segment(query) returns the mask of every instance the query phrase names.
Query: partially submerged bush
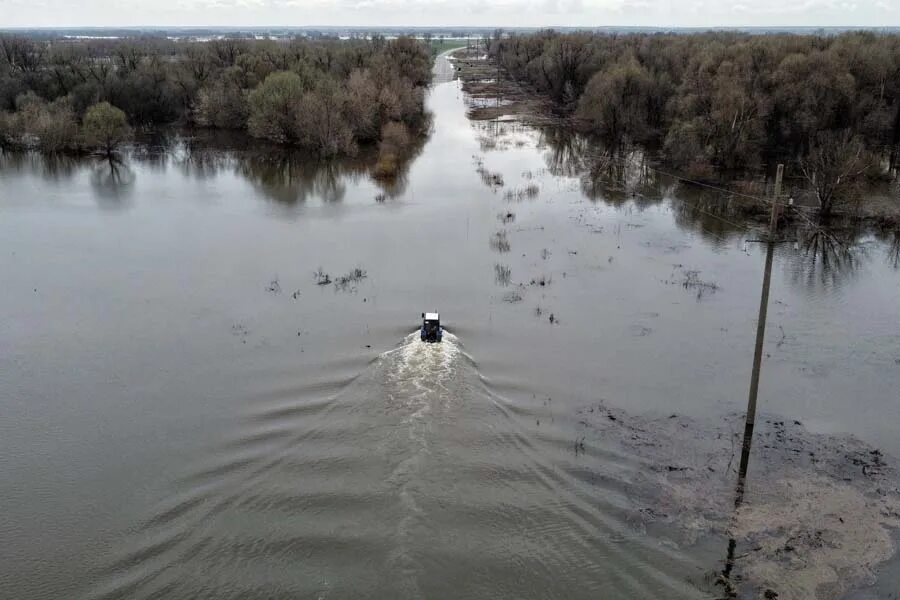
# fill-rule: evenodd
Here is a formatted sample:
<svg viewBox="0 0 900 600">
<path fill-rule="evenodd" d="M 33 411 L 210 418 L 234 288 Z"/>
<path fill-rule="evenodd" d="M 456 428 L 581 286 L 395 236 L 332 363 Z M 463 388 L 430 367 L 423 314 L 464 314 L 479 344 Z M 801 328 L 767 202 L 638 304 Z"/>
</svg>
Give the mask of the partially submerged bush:
<svg viewBox="0 0 900 600">
<path fill-rule="evenodd" d="M 649 119 L 647 97 L 652 94 L 652 79 L 649 72 L 631 55 L 623 57 L 603 70 L 596 73 L 588 82 L 584 93 L 579 100 L 576 115 L 590 131 L 597 133 L 607 140 L 614 142 L 621 141 L 624 135 L 636 140 L 643 140 L 649 136 Z"/>
<path fill-rule="evenodd" d="M 107 102 L 101 102 L 88 108 L 83 123 L 83 134 L 85 142 L 89 147 L 103 152 L 108 155 L 112 154 L 119 145 L 130 137 L 132 131 L 128 125 L 126 116 L 123 111 Z"/>
<path fill-rule="evenodd" d="M 495 275 L 495 280 L 498 285 L 504 286 L 508 286 L 511 281 L 511 269 L 508 265 L 498 264 L 500 263 L 494 265 Z"/>
<path fill-rule="evenodd" d="M 37 138 L 39 148 L 46 152 L 57 152 L 76 149 L 78 145 L 78 128 L 73 110 L 68 102 L 64 100 L 57 100 L 47 106 L 45 110 L 40 111 L 36 120 L 31 125 L 31 130 Z"/>
<path fill-rule="evenodd" d="M 409 148 L 411 140 L 407 126 L 402 122 L 393 121 L 383 126 L 378 158 L 373 174 L 377 179 L 389 179 L 397 176 L 402 162 L 401 157 Z"/>
<path fill-rule="evenodd" d="M 17 117 L 14 113 L 0 112 L 0 148 L 13 148 L 19 145 L 20 141 L 19 138 L 20 130 L 17 121 Z"/>
<path fill-rule="evenodd" d="M 301 78 L 295 73 L 283 71 L 270 74 L 258 87 L 249 94 L 248 102 L 249 110 L 248 129 L 251 135 L 281 143 L 296 143 L 300 136 L 297 125 L 297 115 L 299 111 L 301 98 L 305 90 Z"/>
<path fill-rule="evenodd" d="M 242 129 L 246 127 L 249 111 L 247 93 L 240 85 L 239 74 L 231 70 L 227 70 L 223 77 L 200 89 L 198 93 L 198 99 L 195 117 L 198 124 L 205 127 L 211 127 L 225 129 Z"/>
<path fill-rule="evenodd" d="M 340 154 L 354 155 L 357 148 L 353 131 L 345 118 L 344 112 L 346 101 L 344 92 L 336 81 L 326 78 L 314 88 L 302 96 L 296 109 L 295 120 L 300 144 L 316 152 L 321 156 L 328 157 Z"/>
<path fill-rule="evenodd" d="M 2 127 L 7 133 L 0 132 L 8 145 L 21 145 L 36 148 L 49 153 L 78 149 L 79 144 L 78 131 L 75 116 L 70 103 L 64 98 L 48 103 L 31 91 L 16 98 L 17 113 L 5 116 Z"/>
<path fill-rule="evenodd" d="M 347 291 L 356 291 L 356 284 L 367 278 L 367 272 L 358 267 L 352 270 L 348 273 L 335 279 L 334 284 L 336 290 Z"/>
<path fill-rule="evenodd" d="M 507 232 L 505 230 L 501 230 L 494 233 L 490 238 L 490 247 L 494 250 L 501 253 L 510 252 L 511 246 L 508 240 Z"/>
</svg>

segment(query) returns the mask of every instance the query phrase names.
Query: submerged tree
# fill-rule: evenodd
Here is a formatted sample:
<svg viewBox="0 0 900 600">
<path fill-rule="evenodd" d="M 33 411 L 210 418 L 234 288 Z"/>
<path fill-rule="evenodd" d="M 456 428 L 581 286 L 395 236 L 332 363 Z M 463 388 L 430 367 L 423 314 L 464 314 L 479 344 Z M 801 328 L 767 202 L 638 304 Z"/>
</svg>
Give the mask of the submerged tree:
<svg viewBox="0 0 900 600">
<path fill-rule="evenodd" d="M 377 179 L 389 181 L 397 176 L 402 163 L 402 154 L 407 151 L 410 144 L 410 137 L 406 125 L 400 122 L 390 122 L 384 126 L 379 147 L 379 153 L 373 176 Z"/>
<path fill-rule="evenodd" d="M 36 148 L 47 153 L 54 153 L 78 149 L 78 129 L 73 108 L 67 98 L 60 98 L 48 103 L 31 91 L 16 98 L 17 112 L 0 116 L 0 146 Z"/>
<path fill-rule="evenodd" d="M 116 148 L 130 136 L 131 132 L 124 112 L 107 102 L 102 102 L 87 108 L 83 122 L 83 134 L 86 144 L 91 147 L 102 150 L 107 156 L 112 155 Z"/>
<path fill-rule="evenodd" d="M 354 133 L 345 117 L 346 96 L 340 85 L 334 80 L 324 79 L 314 89 L 304 94 L 300 101 L 296 115 L 296 125 L 300 141 L 302 145 L 313 150 L 323 157 L 328 157 L 340 154 L 353 155 L 356 151 Z"/>
<path fill-rule="evenodd" d="M 50 34 L 32 39 L 0 34 L 0 145 L 32 147 L 51 152 L 84 148 L 78 127 L 92 104 L 105 101 L 125 112 L 128 123 L 145 127 L 175 122 L 213 128 L 248 130 L 253 135 L 281 143 L 304 146 L 324 155 L 355 152 L 357 143 L 376 142 L 386 121 L 399 120 L 414 128 L 426 124 L 423 88 L 430 81 L 431 53 L 420 41 L 406 37 L 390 40 L 376 36 L 370 39 L 217 40 L 212 42 L 177 42 L 153 35 L 121 40 L 69 40 L 57 44 Z"/>
<path fill-rule="evenodd" d="M 301 99 L 305 91 L 300 76 L 292 72 L 283 71 L 270 74 L 257 88 L 250 93 L 248 100 L 249 111 L 248 128 L 251 135 L 272 140 L 281 143 L 292 143 L 298 141 L 297 116 Z"/>
<path fill-rule="evenodd" d="M 241 86 L 241 74 L 239 69 L 232 68 L 223 72 L 222 76 L 199 90 L 195 118 L 198 124 L 205 127 L 212 127 L 224 129 L 242 129 L 246 127 L 249 113 L 247 93 Z"/>
<path fill-rule="evenodd" d="M 585 92 L 580 99 L 576 115 L 588 125 L 589 129 L 599 134 L 612 143 L 618 144 L 626 134 L 630 139 L 638 141 L 646 140 L 650 132 L 650 97 L 653 93 L 651 76 L 632 55 L 619 61 L 594 75 L 588 83 Z"/>
<path fill-rule="evenodd" d="M 587 129 L 617 143 L 625 136 L 663 149 L 666 157 L 690 176 L 718 179 L 723 171 L 736 172 L 806 155 L 818 132 L 848 129 L 862 141 L 868 151 L 883 156 L 885 165 L 895 165 L 900 146 L 900 36 L 855 32 L 832 35 L 752 34 L 733 32 L 711 32 L 699 34 L 644 34 L 564 33 L 542 31 L 532 34 L 513 34 L 493 42 L 490 50 L 511 77 L 550 97 L 557 113 L 578 116 Z"/>
<path fill-rule="evenodd" d="M 860 187 L 864 174 L 871 165 L 871 160 L 861 140 L 849 130 L 837 131 L 824 131 L 816 135 L 807 155 L 799 160 L 800 169 L 819 205 L 819 214 L 821 218 L 829 218 L 835 209 L 846 205 L 859 199 Z"/>
</svg>

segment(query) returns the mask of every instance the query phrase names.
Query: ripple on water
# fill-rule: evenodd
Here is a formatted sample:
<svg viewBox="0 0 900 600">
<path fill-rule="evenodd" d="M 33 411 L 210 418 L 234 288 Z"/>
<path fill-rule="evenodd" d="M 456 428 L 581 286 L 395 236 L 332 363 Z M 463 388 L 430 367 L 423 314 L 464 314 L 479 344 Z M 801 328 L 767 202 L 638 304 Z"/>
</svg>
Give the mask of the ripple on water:
<svg viewBox="0 0 900 600">
<path fill-rule="evenodd" d="M 572 463 L 571 441 L 552 430 L 530 431 L 519 424 L 533 421 L 528 409 L 491 389 L 455 335 L 446 333 L 442 344 L 425 344 L 414 332 L 351 379 L 293 385 L 248 400 L 249 410 L 234 436 L 187 468 L 172 484 L 171 496 L 140 524 L 101 577 L 92 598 L 226 598 L 295 596 L 444 597 L 596 597 L 613 593 L 618 597 L 656 598 L 663 589 L 670 597 L 695 597 L 697 590 L 684 582 L 685 560 L 678 552 L 645 538 L 630 523 L 622 508 L 628 490 L 615 474 Z M 611 464 L 627 463 L 609 449 Z M 600 458 L 606 450 L 592 450 Z"/>
</svg>

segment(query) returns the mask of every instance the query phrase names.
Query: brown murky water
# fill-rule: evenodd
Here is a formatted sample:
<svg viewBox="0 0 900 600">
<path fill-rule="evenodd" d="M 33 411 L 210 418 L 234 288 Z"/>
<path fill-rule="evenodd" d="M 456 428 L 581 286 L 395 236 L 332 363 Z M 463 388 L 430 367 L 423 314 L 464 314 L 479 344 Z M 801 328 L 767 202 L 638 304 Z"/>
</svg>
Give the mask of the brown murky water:
<svg viewBox="0 0 900 600">
<path fill-rule="evenodd" d="M 580 173 L 578 140 L 505 122 L 469 123 L 464 97 L 442 61 L 443 76 L 429 95 L 434 130 L 401 182 L 385 191 L 369 178 L 365 161 L 320 164 L 295 156 L 238 149 L 213 153 L 177 140 L 164 149 L 140 148 L 121 165 L 0 154 L 0 576 L 0 596 L 12 598 L 601 598 L 691 598 L 712 596 L 706 575 L 722 566 L 721 545 L 675 542 L 663 528 L 638 527 L 625 472 L 645 465 L 595 437 L 579 452 L 580 409 L 594 401 L 634 414 L 715 418 L 742 410 L 746 398 L 763 256 L 751 233 L 688 207 L 716 200 L 637 169 L 619 188 L 596 185 Z M 836 255 L 814 240 L 778 248 L 760 399 L 761 408 L 820 433 L 850 433 L 887 453 L 900 456 L 900 348 L 898 240 L 861 233 L 851 255 Z M 451 335 L 442 345 L 425 346 L 410 335 L 425 309 L 439 309 Z M 359 267 L 366 277 L 321 286 L 314 275 L 320 268 L 334 279 Z"/>
</svg>

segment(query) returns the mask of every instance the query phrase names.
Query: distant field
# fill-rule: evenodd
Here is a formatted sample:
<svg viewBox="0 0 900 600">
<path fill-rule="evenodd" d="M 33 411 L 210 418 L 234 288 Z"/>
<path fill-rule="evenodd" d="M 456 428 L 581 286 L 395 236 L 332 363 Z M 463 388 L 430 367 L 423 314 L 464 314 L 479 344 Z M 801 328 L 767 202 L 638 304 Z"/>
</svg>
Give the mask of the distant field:
<svg viewBox="0 0 900 600">
<path fill-rule="evenodd" d="M 474 45 L 480 42 L 477 38 L 470 38 L 468 41 L 464 38 L 455 38 L 451 39 L 438 40 L 432 39 L 431 42 L 431 46 L 434 53 L 438 54 L 453 49 L 466 47 L 467 43 Z"/>
</svg>

